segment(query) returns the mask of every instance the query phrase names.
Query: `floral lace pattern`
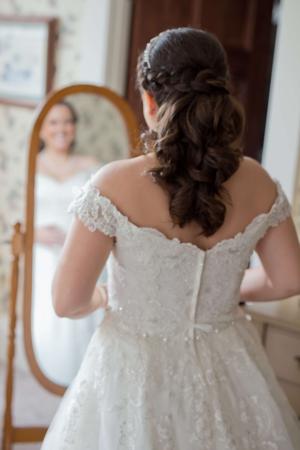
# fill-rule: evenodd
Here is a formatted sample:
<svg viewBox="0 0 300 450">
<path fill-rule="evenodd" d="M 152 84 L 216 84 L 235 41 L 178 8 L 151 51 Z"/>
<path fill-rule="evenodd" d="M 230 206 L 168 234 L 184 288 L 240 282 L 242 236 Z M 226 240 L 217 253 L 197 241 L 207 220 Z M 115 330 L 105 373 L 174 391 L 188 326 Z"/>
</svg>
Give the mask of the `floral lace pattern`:
<svg viewBox="0 0 300 450">
<path fill-rule="evenodd" d="M 78 195 L 70 207 L 91 231 L 99 230 L 116 239 L 109 263 L 109 291 L 110 307 L 103 322 L 93 337 L 78 376 L 64 399 L 41 449 L 74 450 L 216 450 L 296 450 L 300 445 L 300 433 L 296 418 L 277 382 L 264 353 L 253 325 L 238 311 L 239 289 L 243 274 L 255 245 L 271 226 L 275 226 L 290 215 L 290 206 L 279 184 L 277 198 L 269 212 L 257 216 L 242 233 L 221 242 L 208 251 L 203 251 L 194 245 L 168 239 L 156 229 L 137 227 L 118 211 L 108 198 L 102 196 L 92 184 L 88 183 Z"/>
</svg>

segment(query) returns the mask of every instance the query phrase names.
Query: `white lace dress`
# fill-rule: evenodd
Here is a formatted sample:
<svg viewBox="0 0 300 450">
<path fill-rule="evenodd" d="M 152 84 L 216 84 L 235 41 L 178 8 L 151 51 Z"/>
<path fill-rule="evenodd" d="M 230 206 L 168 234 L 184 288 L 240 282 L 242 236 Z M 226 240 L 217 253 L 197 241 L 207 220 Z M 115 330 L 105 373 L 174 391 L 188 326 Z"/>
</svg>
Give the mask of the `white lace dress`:
<svg viewBox="0 0 300 450">
<path fill-rule="evenodd" d="M 168 239 L 156 229 L 136 227 L 120 211 L 89 182 L 82 190 L 70 207 L 92 232 L 98 229 L 108 235 L 116 237 L 116 243 L 109 259 L 109 288 L 110 309 L 93 337 L 78 375 L 65 396 L 43 443 L 42 450 L 300 450 L 300 431 L 297 419 L 273 374 L 253 325 L 238 309 L 240 284 L 251 254 L 257 243 L 267 230 L 283 221 L 290 213 L 289 204 L 279 184 L 277 199 L 268 213 L 258 215 L 243 232 L 230 239 L 224 240 L 206 252 L 193 245 Z"/>
</svg>

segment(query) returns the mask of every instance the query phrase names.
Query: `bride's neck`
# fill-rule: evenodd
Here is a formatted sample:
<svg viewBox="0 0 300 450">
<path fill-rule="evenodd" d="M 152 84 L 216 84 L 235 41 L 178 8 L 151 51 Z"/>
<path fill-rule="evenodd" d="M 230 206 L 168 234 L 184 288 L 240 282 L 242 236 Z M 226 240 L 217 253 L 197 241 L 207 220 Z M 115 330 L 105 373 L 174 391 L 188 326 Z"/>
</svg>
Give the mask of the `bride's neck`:
<svg viewBox="0 0 300 450">
<path fill-rule="evenodd" d="M 42 155 L 43 159 L 53 162 L 57 162 L 61 164 L 62 163 L 67 161 L 70 157 L 69 153 L 65 152 L 59 152 L 53 149 L 49 148 L 45 148 L 43 151 L 41 157 Z"/>
</svg>

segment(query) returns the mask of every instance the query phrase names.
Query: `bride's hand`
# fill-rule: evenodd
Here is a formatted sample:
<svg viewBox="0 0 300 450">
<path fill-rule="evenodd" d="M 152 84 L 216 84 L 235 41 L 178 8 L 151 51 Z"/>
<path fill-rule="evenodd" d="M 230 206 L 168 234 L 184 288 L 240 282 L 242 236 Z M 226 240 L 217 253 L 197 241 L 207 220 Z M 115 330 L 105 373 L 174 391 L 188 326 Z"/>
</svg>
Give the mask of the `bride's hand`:
<svg viewBox="0 0 300 450">
<path fill-rule="evenodd" d="M 97 289 L 97 303 L 99 308 L 103 308 L 107 309 L 108 307 L 108 296 L 107 289 L 106 285 L 100 284 L 98 284 L 95 289 L 96 291 Z"/>
<path fill-rule="evenodd" d="M 71 315 L 65 316 L 63 317 L 67 317 L 75 319 L 81 318 L 86 316 L 101 308 L 104 309 L 108 309 L 108 298 L 107 289 L 105 285 L 97 285 L 94 290 L 92 297 L 89 303 L 76 311 L 74 311 Z"/>
</svg>

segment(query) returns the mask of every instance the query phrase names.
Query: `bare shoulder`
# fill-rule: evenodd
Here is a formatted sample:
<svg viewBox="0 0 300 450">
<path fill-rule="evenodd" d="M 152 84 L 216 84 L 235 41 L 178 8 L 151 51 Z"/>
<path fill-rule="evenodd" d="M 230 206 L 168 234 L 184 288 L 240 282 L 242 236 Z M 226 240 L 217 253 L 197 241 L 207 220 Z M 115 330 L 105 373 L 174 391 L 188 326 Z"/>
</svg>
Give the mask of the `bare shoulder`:
<svg viewBox="0 0 300 450">
<path fill-rule="evenodd" d="M 236 183 L 240 190 L 244 192 L 246 198 L 249 202 L 249 206 L 255 204 L 259 210 L 266 211 L 272 206 L 277 196 L 277 187 L 275 182 L 267 171 L 262 166 L 259 162 L 249 157 L 244 157 L 236 174 Z"/>
<path fill-rule="evenodd" d="M 244 173 L 250 173 L 248 174 L 252 176 L 254 175 L 271 180 L 271 178 L 269 174 L 268 173 L 258 161 L 248 156 L 244 156 L 241 163 L 240 168 Z"/>
<path fill-rule="evenodd" d="M 270 175 L 266 170 L 259 162 L 254 159 L 250 157 L 244 157 L 241 166 L 242 176 L 246 178 L 247 181 L 252 180 L 251 186 L 260 189 L 264 189 L 262 190 L 267 191 L 272 195 L 276 190 L 276 184 Z"/>
<path fill-rule="evenodd" d="M 138 181 L 145 169 L 145 155 L 132 158 L 114 161 L 103 166 L 93 177 L 93 184 L 99 188 L 103 194 L 107 195 L 109 198 L 114 199 L 120 198 L 136 188 Z"/>
</svg>

